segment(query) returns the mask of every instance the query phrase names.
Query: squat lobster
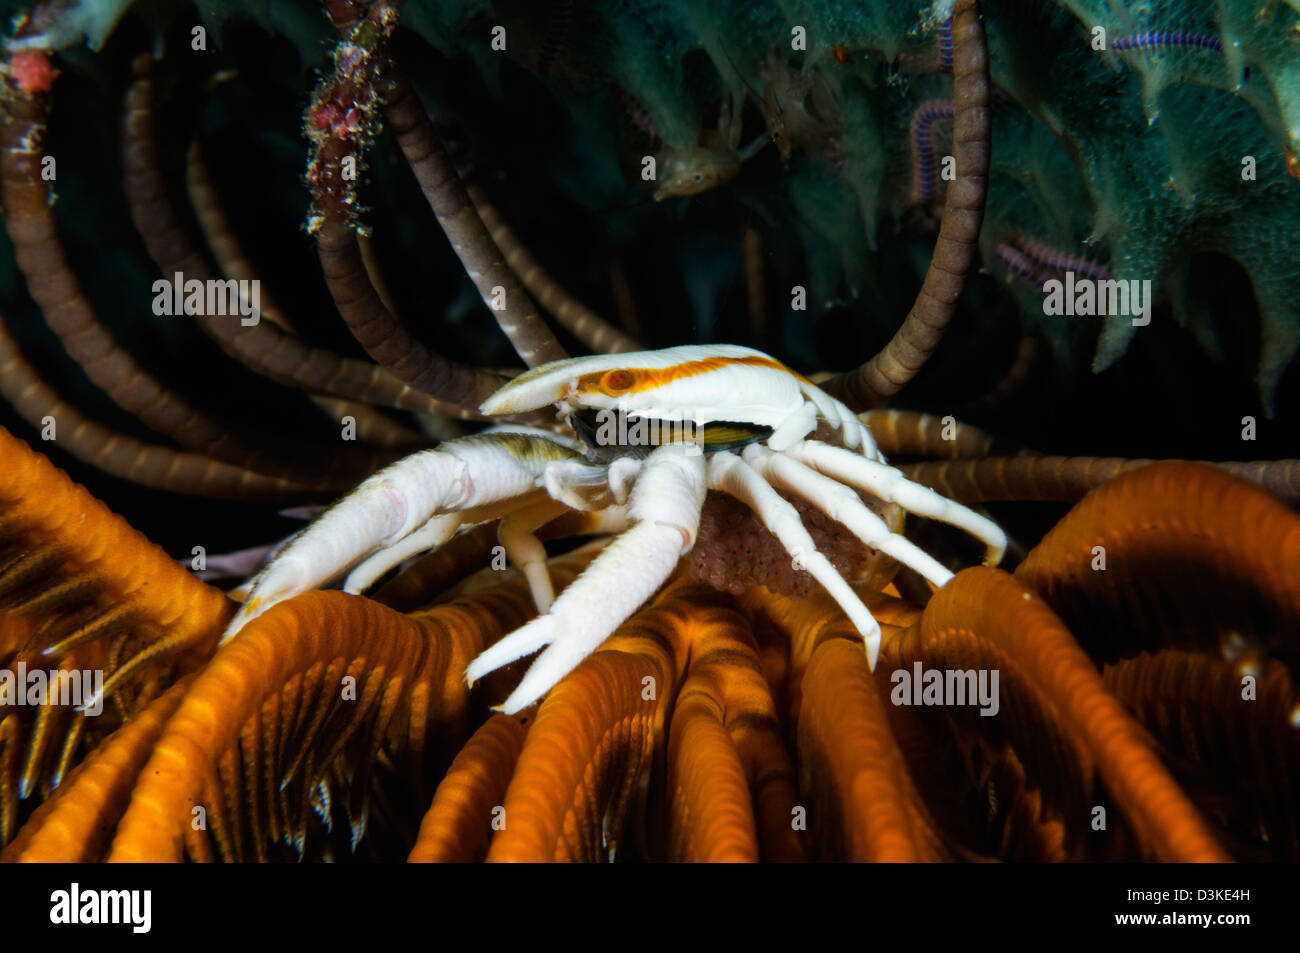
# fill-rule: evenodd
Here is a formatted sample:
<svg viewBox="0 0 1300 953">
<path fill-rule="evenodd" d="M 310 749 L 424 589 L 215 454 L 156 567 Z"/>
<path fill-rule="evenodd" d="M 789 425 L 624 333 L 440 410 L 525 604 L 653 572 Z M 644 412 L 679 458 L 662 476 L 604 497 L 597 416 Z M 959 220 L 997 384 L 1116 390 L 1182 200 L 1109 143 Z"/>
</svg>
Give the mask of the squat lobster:
<svg viewBox="0 0 1300 953">
<path fill-rule="evenodd" d="M 953 573 L 884 523 L 859 498 L 858 490 L 968 531 L 986 545 L 986 564 L 999 563 L 1007 541 L 997 524 L 917 484 L 886 464 L 867 428 L 847 407 L 774 359 L 750 348 L 726 345 L 692 345 L 653 351 L 566 359 L 534 368 L 497 390 L 480 408 L 486 414 L 517 414 L 554 404 L 581 440 L 524 428 L 508 428 L 443 443 L 438 449 L 415 454 L 372 476 L 289 543 L 254 580 L 248 599 L 228 628 L 225 640 L 279 601 L 321 585 L 351 566 L 344 590 L 358 593 L 403 559 L 446 542 L 463 526 L 501 517 L 499 536 L 508 556 L 524 573 L 540 615 L 474 658 L 465 675 L 470 682 L 548 645 L 500 709 L 510 715 L 534 703 L 592 652 L 669 578 L 680 557 L 694 547 L 706 493 L 715 489 L 745 502 L 786 549 L 837 601 L 864 637 L 870 666 L 875 669 L 882 630 L 860 599 L 816 546 L 782 491 L 800 497 L 849 529 L 861 541 L 912 568 L 940 587 Z M 554 596 L 542 545 L 533 532 L 568 508 L 597 514 L 601 530 L 620 533 L 558 597 Z M 646 442 L 608 439 L 609 421 L 669 424 L 650 428 L 656 437 Z M 824 422 L 844 446 L 809 438 Z"/>
</svg>

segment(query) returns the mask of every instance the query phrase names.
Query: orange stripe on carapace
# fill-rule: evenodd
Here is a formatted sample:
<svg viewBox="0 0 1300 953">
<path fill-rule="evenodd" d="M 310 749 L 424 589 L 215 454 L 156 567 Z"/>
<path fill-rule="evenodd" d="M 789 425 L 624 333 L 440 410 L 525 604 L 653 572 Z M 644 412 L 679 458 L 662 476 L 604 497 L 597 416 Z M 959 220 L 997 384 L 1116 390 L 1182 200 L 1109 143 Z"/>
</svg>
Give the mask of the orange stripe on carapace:
<svg viewBox="0 0 1300 953">
<path fill-rule="evenodd" d="M 665 368 L 621 368 L 582 375 L 577 382 L 577 390 L 580 394 L 601 393 L 611 396 L 619 396 L 626 393 L 641 393 L 678 380 L 736 365 L 769 367 L 789 373 L 801 382 L 812 386 L 810 381 L 774 359 L 758 356 L 733 358 L 729 357 L 713 357 L 684 363 Z"/>
</svg>

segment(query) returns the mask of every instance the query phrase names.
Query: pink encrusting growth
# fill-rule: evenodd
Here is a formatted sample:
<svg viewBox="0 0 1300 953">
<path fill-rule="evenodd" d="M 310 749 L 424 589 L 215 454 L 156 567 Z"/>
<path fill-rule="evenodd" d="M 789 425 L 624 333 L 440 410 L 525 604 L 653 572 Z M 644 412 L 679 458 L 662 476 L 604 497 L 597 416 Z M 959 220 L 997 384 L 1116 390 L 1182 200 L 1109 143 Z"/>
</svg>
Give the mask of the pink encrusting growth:
<svg viewBox="0 0 1300 953">
<path fill-rule="evenodd" d="M 26 95 L 30 96 L 49 92 L 58 73 L 53 67 L 51 57 L 48 51 L 37 49 L 16 51 L 9 60 L 6 69 L 15 85 Z"/>
<path fill-rule="evenodd" d="M 355 106 L 345 108 L 336 102 L 328 101 L 309 107 L 307 112 L 308 128 L 318 133 L 338 139 L 346 139 L 357 134 L 361 129 L 364 118 L 362 111 Z"/>
<path fill-rule="evenodd" d="M 356 197 L 357 168 L 342 176 L 337 166 L 345 160 L 360 164 L 378 128 L 378 113 L 383 104 L 376 92 L 376 86 L 386 54 L 386 43 L 377 41 L 368 47 L 345 39 L 334 50 L 334 73 L 318 86 L 305 113 L 304 131 L 310 143 L 309 162 L 305 178 L 312 191 L 313 202 L 307 229 L 313 234 L 320 229 L 330 214 L 341 214 L 350 222 L 359 210 Z M 384 40 L 397 23 L 394 11 L 381 20 L 388 32 L 376 31 Z"/>
</svg>

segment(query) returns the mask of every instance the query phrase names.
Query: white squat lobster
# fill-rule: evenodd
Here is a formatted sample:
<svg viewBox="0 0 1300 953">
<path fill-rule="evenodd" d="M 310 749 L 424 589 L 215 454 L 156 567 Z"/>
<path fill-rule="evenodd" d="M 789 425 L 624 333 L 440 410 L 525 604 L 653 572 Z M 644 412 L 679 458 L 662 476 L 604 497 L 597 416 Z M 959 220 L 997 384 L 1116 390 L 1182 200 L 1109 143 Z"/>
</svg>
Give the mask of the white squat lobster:
<svg viewBox="0 0 1300 953">
<path fill-rule="evenodd" d="M 249 597 L 226 631 L 225 640 L 274 604 L 323 584 L 355 565 L 343 588 L 359 593 L 401 560 L 447 542 L 461 527 L 501 517 L 499 540 L 527 580 L 540 615 L 474 658 L 465 675 L 470 682 L 548 645 L 500 709 L 511 715 L 537 701 L 594 650 L 668 579 L 681 556 L 693 548 L 707 491 L 718 490 L 746 503 L 784 547 L 836 600 L 863 636 L 872 670 L 880 647 L 881 629 L 856 593 L 817 549 L 794 508 L 777 490 L 800 497 L 849 529 L 857 538 L 943 586 L 953 573 L 888 526 L 862 502 L 857 490 L 967 531 L 986 545 L 986 564 L 999 563 L 1007 538 L 996 524 L 887 467 L 868 429 L 848 408 L 766 354 L 736 345 L 692 345 L 661 350 L 567 359 L 534 368 L 502 387 L 481 406 L 485 414 L 521 414 L 554 404 L 588 444 L 585 459 L 577 442 L 543 431 L 517 428 L 458 439 L 405 458 L 368 479 L 285 546 L 253 581 Z M 553 592 L 544 549 L 533 532 L 568 508 L 598 514 L 602 531 L 621 532 L 557 598 Z M 614 436 L 611 421 L 673 434 L 641 447 Z M 842 448 L 808 438 L 822 422 L 838 433 Z"/>
</svg>

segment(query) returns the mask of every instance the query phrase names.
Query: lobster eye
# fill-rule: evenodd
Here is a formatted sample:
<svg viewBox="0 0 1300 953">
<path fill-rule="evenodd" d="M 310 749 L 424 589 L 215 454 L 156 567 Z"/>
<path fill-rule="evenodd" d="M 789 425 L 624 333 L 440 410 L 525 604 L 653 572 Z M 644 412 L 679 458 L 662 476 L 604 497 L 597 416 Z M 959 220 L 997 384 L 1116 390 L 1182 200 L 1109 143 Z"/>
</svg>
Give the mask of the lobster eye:
<svg viewBox="0 0 1300 953">
<path fill-rule="evenodd" d="M 617 369 L 606 372 L 601 378 L 600 385 L 602 390 L 609 396 L 618 396 L 633 388 L 636 382 L 635 374 L 625 369 Z"/>
</svg>

